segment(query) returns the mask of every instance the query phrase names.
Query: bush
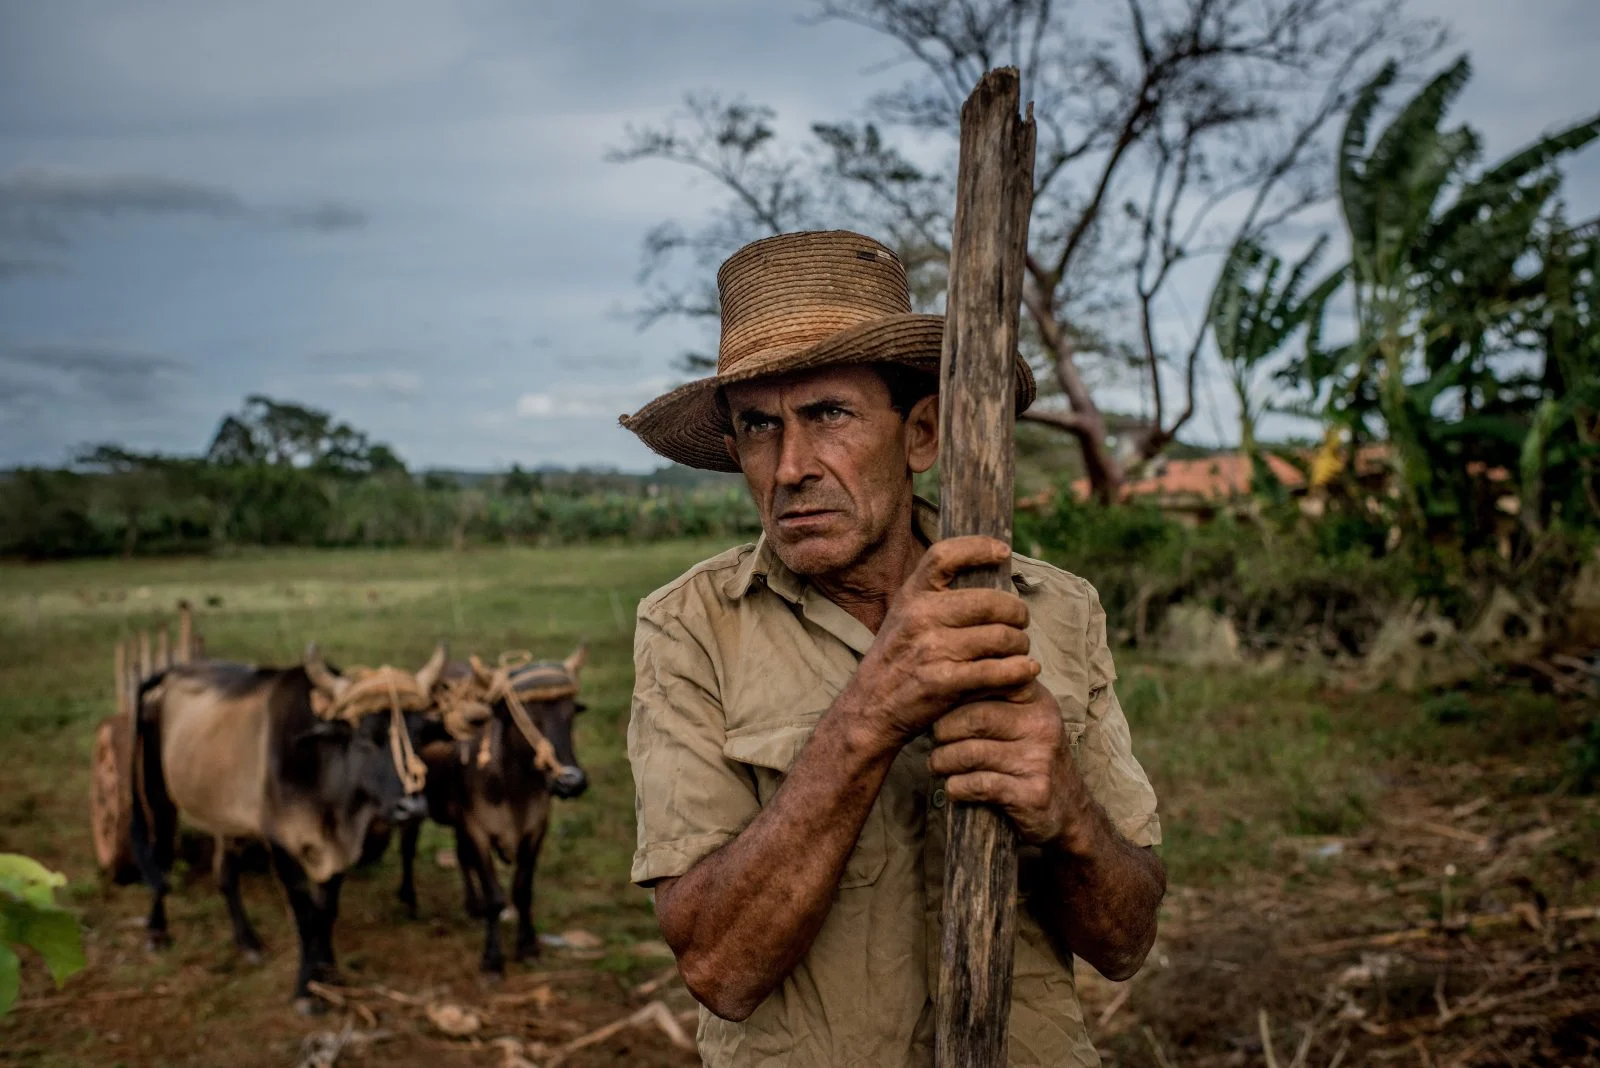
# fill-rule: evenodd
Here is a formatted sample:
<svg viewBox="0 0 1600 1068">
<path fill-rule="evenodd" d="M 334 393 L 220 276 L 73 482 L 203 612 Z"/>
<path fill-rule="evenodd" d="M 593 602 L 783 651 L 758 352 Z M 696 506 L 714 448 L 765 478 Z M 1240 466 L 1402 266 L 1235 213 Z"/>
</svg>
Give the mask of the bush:
<svg viewBox="0 0 1600 1068">
<path fill-rule="evenodd" d="M 1198 527 L 1187 526 L 1146 503 L 1108 507 L 1082 502 L 1061 491 L 1048 514 L 1019 514 L 1016 526 L 1017 543 L 1090 580 L 1098 590 L 1117 643 L 1137 645 L 1157 631 L 1168 605 L 1181 601 L 1202 604 L 1230 618 L 1245 643 L 1263 647 L 1294 645 L 1328 654 L 1359 652 L 1376 632 L 1387 613 L 1417 593 L 1414 565 L 1404 559 L 1375 555 L 1365 534 L 1354 524 L 1328 531 L 1320 524 L 1302 528 L 1296 515 L 1237 518 L 1227 514 Z"/>
</svg>

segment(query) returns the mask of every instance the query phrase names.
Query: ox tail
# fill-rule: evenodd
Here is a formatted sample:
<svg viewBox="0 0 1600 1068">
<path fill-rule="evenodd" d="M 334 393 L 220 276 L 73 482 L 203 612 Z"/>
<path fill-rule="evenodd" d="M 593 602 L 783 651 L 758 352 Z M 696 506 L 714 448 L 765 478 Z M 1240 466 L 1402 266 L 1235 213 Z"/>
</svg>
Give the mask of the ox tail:
<svg viewBox="0 0 1600 1068">
<path fill-rule="evenodd" d="M 164 679 L 165 672 L 158 672 L 141 681 L 137 697 L 132 767 L 129 785 L 131 792 L 131 847 L 144 882 L 158 895 L 168 892 L 166 873 L 171 869 L 175 851 L 177 812 L 168 792 L 161 762 L 161 695 L 152 693 Z"/>
</svg>

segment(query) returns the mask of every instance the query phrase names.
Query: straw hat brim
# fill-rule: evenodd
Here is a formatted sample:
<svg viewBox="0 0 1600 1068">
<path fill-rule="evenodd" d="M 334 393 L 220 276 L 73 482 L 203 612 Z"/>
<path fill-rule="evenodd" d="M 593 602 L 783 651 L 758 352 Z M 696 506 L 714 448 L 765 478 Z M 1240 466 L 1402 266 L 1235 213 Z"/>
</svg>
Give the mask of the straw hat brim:
<svg viewBox="0 0 1600 1068">
<path fill-rule="evenodd" d="M 736 473 L 741 469 L 728 455 L 723 436 L 730 430 L 716 403 L 717 390 L 731 384 L 836 365 L 886 362 L 904 364 L 938 374 L 945 319 L 937 315 L 907 313 L 877 319 L 846 329 L 810 345 L 780 347 L 747 359 L 728 372 L 687 383 L 650 402 L 634 414 L 618 421 L 658 454 L 691 468 Z M 1035 399 L 1036 383 L 1029 367 L 1019 354 L 1015 359 L 1017 414 L 1024 412 Z"/>
</svg>

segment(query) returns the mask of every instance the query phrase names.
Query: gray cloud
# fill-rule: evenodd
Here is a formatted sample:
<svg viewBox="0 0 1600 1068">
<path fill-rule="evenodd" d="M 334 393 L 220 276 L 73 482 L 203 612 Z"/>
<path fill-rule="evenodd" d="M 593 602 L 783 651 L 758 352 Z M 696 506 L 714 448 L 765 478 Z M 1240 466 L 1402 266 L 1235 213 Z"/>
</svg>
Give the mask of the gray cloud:
<svg viewBox="0 0 1600 1068">
<path fill-rule="evenodd" d="M 62 372 L 71 375 L 75 374 L 112 377 L 139 376 L 186 370 L 188 365 L 180 361 L 157 355 L 102 346 L 61 343 L 38 343 L 11 347 L 0 352 L 0 363 Z"/>
<path fill-rule="evenodd" d="M 0 418 L 6 419 L 37 414 L 45 404 L 61 399 L 62 394 L 59 389 L 48 383 L 0 372 Z"/>
<path fill-rule="evenodd" d="M 26 248 L 60 248 L 68 246 L 73 229 L 88 219 L 129 215 L 198 216 L 222 220 L 247 220 L 323 232 L 363 227 L 367 216 L 352 206 L 332 201 L 284 207 L 251 205 L 231 190 L 213 185 L 146 174 L 91 172 L 53 167 L 27 167 L 0 178 L 0 242 Z M 31 266 L 28 257 L 0 248 L 0 262 L 20 263 L 24 274 Z"/>
<path fill-rule="evenodd" d="M 422 387 L 421 376 L 414 372 L 403 370 L 388 370 L 367 372 L 344 372 L 329 376 L 330 382 L 340 390 L 372 394 L 393 399 L 410 399 L 420 394 Z"/>
<path fill-rule="evenodd" d="M 189 367 L 184 362 L 159 355 L 92 344 L 37 343 L 9 347 L 0 351 L 0 366 L 22 372 L 26 377 L 12 376 L 28 397 L 67 400 L 75 398 L 113 404 L 136 404 L 146 413 L 163 405 L 170 398 L 176 379 L 187 374 Z"/>
</svg>

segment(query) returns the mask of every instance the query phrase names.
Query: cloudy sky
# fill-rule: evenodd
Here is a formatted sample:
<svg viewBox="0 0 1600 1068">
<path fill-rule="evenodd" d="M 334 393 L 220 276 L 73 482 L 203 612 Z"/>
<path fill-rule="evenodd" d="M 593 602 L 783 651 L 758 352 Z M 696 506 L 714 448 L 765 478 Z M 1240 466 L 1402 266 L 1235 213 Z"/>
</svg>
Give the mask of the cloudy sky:
<svg viewBox="0 0 1600 1068">
<path fill-rule="evenodd" d="M 690 89 L 742 93 L 775 106 L 788 125 L 849 116 L 871 88 L 895 77 L 888 42 L 847 25 L 802 25 L 806 0 L 610 0 L 573 4 L 356 0 L 241 4 L 0 0 L 0 465 L 60 462 L 82 443 L 115 440 L 141 449 L 202 450 L 219 415 L 253 391 L 314 403 L 392 443 L 413 467 L 604 463 L 642 470 L 655 462 L 614 420 L 671 383 L 673 356 L 704 339 L 688 326 L 661 325 L 641 334 L 622 313 L 640 297 L 636 279 L 642 235 L 665 217 L 694 220 L 712 193 L 669 165 L 605 163 L 627 126 L 664 118 Z M 1593 74 L 1600 8 L 1593 0 L 1418 0 L 1418 12 L 1445 16 L 1479 71 L 1456 113 L 1485 131 L 1490 156 L 1600 105 Z M 1574 213 L 1600 211 L 1600 164 L 1591 151 L 1571 169 Z M 1194 426 L 1199 440 L 1225 435 L 1233 417 L 1224 409 Z"/>
</svg>

